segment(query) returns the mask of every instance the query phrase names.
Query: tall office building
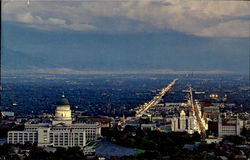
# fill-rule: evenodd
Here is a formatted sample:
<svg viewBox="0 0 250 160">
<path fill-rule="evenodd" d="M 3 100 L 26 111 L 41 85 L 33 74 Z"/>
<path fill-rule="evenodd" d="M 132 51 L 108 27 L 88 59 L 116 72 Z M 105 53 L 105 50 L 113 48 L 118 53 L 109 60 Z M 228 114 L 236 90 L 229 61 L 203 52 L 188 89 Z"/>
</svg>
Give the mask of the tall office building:
<svg viewBox="0 0 250 160">
<path fill-rule="evenodd" d="M 180 113 L 180 117 L 175 117 L 171 119 L 171 125 L 172 131 L 177 132 L 181 132 L 186 131 L 190 134 L 193 134 L 194 132 L 194 117 L 192 116 L 186 116 L 186 114 L 183 109 Z"/>
<path fill-rule="evenodd" d="M 74 122 L 72 121 L 71 112 L 69 101 L 65 97 L 63 93 L 61 99 L 58 101 L 55 113 L 55 119 L 51 122 L 34 124 L 30 123 L 26 123 L 24 131 L 12 131 L 8 132 L 7 142 L 11 144 L 25 144 L 26 142 L 35 143 L 39 146 L 67 147 L 71 147 L 75 146 L 84 147 L 88 141 L 92 141 L 97 140 L 97 138 L 101 136 L 101 125 L 98 123 L 86 123 Z"/>
</svg>

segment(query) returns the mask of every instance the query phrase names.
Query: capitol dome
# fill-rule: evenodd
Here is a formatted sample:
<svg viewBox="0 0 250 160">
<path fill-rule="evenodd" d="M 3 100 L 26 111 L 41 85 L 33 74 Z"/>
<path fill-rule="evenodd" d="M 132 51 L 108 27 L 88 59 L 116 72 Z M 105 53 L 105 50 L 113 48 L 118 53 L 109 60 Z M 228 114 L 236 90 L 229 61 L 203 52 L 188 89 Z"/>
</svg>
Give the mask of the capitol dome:
<svg viewBox="0 0 250 160">
<path fill-rule="evenodd" d="M 60 100 L 57 102 L 57 105 L 69 105 L 69 102 L 67 98 L 65 98 L 64 93 L 63 93 Z"/>
<path fill-rule="evenodd" d="M 70 107 L 69 102 L 65 97 L 64 93 L 63 93 L 60 100 L 57 102 L 57 106 L 55 112 L 55 121 L 54 119 L 53 124 L 63 123 L 67 124 L 71 124 L 72 122 L 71 111 Z"/>
</svg>

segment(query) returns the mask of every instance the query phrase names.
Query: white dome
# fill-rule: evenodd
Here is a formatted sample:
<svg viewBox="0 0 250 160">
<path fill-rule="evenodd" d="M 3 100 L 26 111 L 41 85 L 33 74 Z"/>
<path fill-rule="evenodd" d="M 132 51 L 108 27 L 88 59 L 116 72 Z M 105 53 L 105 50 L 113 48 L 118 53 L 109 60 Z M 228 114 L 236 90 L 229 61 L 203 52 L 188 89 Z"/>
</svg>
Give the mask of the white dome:
<svg viewBox="0 0 250 160">
<path fill-rule="evenodd" d="M 68 102 L 68 101 L 65 97 L 63 93 L 60 101 L 59 99 L 59 101 L 56 108 L 55 113 L 55 118 L 54 123 L 72 123 L 71 111 L 69 103 L 61 103 L 64 102 Z"/>
</svg>

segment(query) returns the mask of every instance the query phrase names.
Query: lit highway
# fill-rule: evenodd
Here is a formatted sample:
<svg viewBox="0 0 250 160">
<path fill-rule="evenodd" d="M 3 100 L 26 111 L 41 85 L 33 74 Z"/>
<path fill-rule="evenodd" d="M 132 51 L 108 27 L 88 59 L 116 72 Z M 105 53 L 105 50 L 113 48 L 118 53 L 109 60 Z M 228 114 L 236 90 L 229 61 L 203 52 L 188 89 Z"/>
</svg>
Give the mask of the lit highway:
<svg viewBox="0 0 250 160">
<path fill-rule="evenodd" d="M 136 115 L 138 115 L 147 111 L 149 108 L 158 104 L 162 98 L 166 93 L 167 92 L 168 92 L 178 79 L 174 79 L 168 86 L 164 88 L 150 101 L 139 107 L 140 108 L 136 110 Z"/>
<path fill-rule="evenodd" d="M 202 137 L 204 138 L 206 134 L 205 131 L 206 131 L 203 122 L 202 124 L 201 111 L 199 108 L 199 104 L 198 100 L 195 100 L 194 102 L 192 91 L 193 93 L 191 86 L 190 89 L 190 97 L 191 107 L 192 107 L 194 112 L 194 116 L 197 122 L 196 125 L 199 125 L 197 126 L 196 127 L 199 133 L 201 133 Z"/>
</svg>

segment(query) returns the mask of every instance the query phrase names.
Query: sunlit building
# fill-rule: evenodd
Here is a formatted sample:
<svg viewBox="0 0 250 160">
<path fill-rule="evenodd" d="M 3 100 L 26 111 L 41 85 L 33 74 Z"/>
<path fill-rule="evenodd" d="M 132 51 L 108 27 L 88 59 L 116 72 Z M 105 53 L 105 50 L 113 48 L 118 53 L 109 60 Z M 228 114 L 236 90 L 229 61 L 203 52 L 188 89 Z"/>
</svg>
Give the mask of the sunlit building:
<svg viewBox="0 0 250 160">
<path fill-rule="evenodd" d="M 70 106 L 68 101 L 65 97 L 63 93 L 61 99 L 58 101 L 55 113 L 55 118 L 52 122 L 32 124 L 33 123 L 26 123 L 24 131 L 12 131 L 8 132 L 7 142 L 11 144 L 24 144 L 28 142 L 33 144 L 37 144 L 39 146 L 68 147 L 74 147 L 72 146 L 84 147 L 88 141 L 92 141 L 97 140 L 97 138 L 101 136 L 101 125 L 98 123 L 90 123 L 74 122 L 72 119 Z"/>
<path fill-rule="evenodd" d="M 221 137 L 225 136 L 236 135 L 240 136 L 240 120 L 239 122 L 238 116 L 236 119 L 232 120 L 222 120 L 220 116 L 219 115 L 218 122 L 218 136 Z"/>
<path fill-rule="evenodd" d="M 175 117 L 171 119 L 171 127 L 172 131 L 177 132 L 182 132 L 186 131 L 190 134 L 194 133 L 194 117 L 192 116 L 186 116 L 186 114 L 183 109 L 180 113 L 180 117 Z"/>
</svg>

